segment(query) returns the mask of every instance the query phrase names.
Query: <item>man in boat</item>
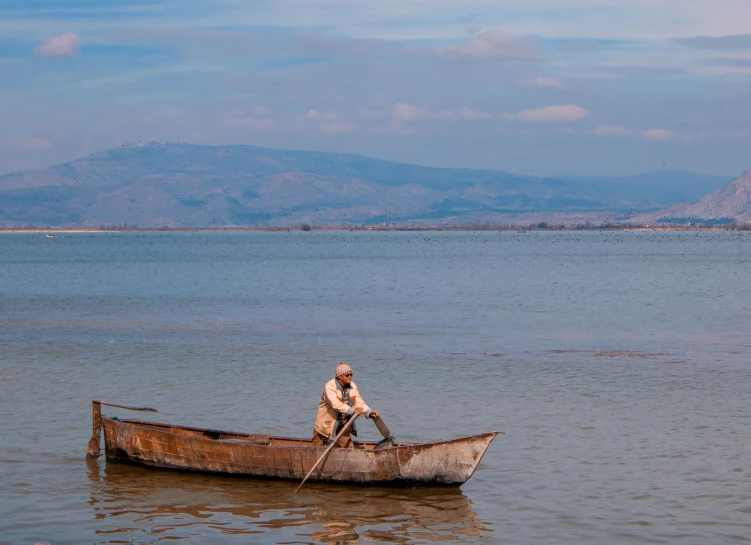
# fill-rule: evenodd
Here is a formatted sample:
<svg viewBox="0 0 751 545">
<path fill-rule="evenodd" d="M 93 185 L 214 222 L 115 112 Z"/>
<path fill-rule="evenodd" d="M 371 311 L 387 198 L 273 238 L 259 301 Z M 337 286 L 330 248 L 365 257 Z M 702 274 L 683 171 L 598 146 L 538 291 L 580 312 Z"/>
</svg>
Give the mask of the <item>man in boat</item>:
<svg viewBox="0 0 751 545">
<path fill-rule="evenodd" d="M 380 417 L 380 412 L 367 406 L 360 396 L 356 385 L 352 380 L 353 373 L 351 367 L 347 364 L 342 362 L 335 368 L 335 377 L 326 383 L 319 403 L 312 441 L 314 446 L 324 446 L 337 435 L 342 426 L 356 414 L 365 414 L 366 418 L 373 419 L 384 438 L 383 444 L 386 441 L 393 442 L 393 438 Z M 344 448 L 353 446 L 351 435 L 358 436 L 354 424 L 337 440 L 337 446 Z"/>
</svg>

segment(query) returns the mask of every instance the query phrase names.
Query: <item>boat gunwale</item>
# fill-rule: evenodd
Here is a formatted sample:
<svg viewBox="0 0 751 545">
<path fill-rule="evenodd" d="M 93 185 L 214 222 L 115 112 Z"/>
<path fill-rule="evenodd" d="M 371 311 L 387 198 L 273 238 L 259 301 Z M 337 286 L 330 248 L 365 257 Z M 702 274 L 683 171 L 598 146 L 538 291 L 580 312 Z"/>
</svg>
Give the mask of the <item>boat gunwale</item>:
<svg viewBox="0 0 751 545">
<path fill-rule="evenodd" d="M 305 445 L 273 445 L 248 442 L 248 444 L 258 447 L 305 449 L 322 448 L 310 445 L 311 440 L 303 438 L 256 434 L 187 426 L 140 420 L 115 418 L 102 415 L 102 420 L 109 420 L 114 422 L 165 428 L 174 428 L 197 432 L 207 432 L 231 435 L 242 437 L 272 440 L 294 441 L 309 444 Z M 383 452 L 396 449 L 404 448 L 425 447 L 466 441 L 490 435 L 491 439 L 503 432 L 493 430 L 488 432 L 451 439 L 440 439 L 424 443 L 414 442 L 399 442 L 392 446 L 375 451 L 366 449 L 366 452 Z M 166 430 L 154 430 L 168 435 L 210 441 L 214 443 L 222 443 L 228 445 L 238 445 L 237 441 L 230 443 L 233 439 L 212 438 L 204 436 L 191 437 Z M 357 445 L 377 445 L 376 441 L 357 441 Z"/>
</svg>

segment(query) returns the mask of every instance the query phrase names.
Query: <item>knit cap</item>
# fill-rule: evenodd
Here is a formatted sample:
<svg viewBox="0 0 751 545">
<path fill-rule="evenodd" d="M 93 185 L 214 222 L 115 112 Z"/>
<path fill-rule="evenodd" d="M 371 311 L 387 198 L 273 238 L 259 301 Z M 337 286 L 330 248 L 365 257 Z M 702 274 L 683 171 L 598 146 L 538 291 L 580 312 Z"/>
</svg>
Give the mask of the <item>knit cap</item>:
<svg viewBox="0 0 751 545">
<path fill-rule="evenodd" d="M 350 366 L 347 364 L 343 362 L 342 362 L 337 365 L 335 372 L 335 377 L 338 377 L 337 378 L 342 375 L 352 371 Z"/>
</svg>

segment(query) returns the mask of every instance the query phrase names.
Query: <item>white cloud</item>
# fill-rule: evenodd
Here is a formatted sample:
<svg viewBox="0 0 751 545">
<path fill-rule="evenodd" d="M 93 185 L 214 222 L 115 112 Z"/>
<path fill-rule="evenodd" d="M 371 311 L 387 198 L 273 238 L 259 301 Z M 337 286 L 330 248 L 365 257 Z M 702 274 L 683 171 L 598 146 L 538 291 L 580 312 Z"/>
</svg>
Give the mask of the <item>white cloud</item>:
<svg viewBox="0 0 751 545">
<path fill-rule="evenodd" d="M 680 43 L 697 48 L 723 51 L 726 50 L 747 50 L 751 49 L 751 34 L 738 34 L 715 37 L 707 36 L 700 36 L 688 38 L 680 38 L 676 40 Z"/>
<path fill-rule="evenodd" d="M 455 115 L 453 111 L 447 110 L 442 110 L 438 113 L 438 117 L 442 119 L 451 119 L 455 117 Z"/>
<path fill-rule="evenodd" d="M 44 57 L 71 57 L 78 54 L 81 41 L 78 35 L 74 33 L 67 33 L 60 36 L 47 38 L 35 49 L 35 54 Z"/>
<path fill-rule="evenodd" d="M 590 115 L 590 111 L 575 105 L 554 105 L 538 109 L 521 111 L 516 114 L 503 113 L 502 118 L 508 120 L 516 120 L 524 122 L 539 123 L 566 123 L 579 121 Z"/>
<path fill-rule="evenodd" d="M 632 133 L 631 131 L 624 127 L 620 126 L 613 126 L 601 125 L 594 129 L 594 133 L 599 136 L 626 136 Z"/>
<path fill-rule="evenodd" d="M 652 141 L 665 141 L 672 140 L 678 138 L 677 134 L 665 129 L 650 129 L 642 133 L 643 140 Z"/>
<path fill-rule="evenodd" d="M 275 120 L 271 117 L 267 117 L 268 110 L 261 106 L 253 107 L 253 113 L 249 116 L 242 111 L 237 112 L 229 119 L 229 125 L 233 127 L 238 127 L 250 129 L 252 131 L 260 131 L 272 128 L 275 124 Z"/>
<path fill-rule="evenodd" d="M 429 114 L 426 109 L 403 102 L 398 102 L 392 109 L 391 131 L 404 136 L 409 135 L 413 132 L 411 128 L 402 126 L 402 121 L 411 121 L 425 117 Z"/>
<path fill-rule="evenodd" d="M 52 146 L 50 142 L 41 138 L 35 137 L 23 137 L 19 138 L 12 138 L 5 141 L 4 147 L 7 149 L 19 151 L 27 151 L 52 149 Z"/>
<path fill-rule="evenodd" d="M 428 112 L 424 109 L 404 102 L 399 102 L 393 107 L 392 111 L 394 118 L 400 121 L 418 119 L 426 116 Z"/>
<path fill-rule="evenodd" d="M 748 33 L 751 16 L 751 3 L 746 0 L 644 0 L 534 0 L 432 0 L 380 0 L 376 2 L 364 2 L 360 0 L 290 0 L 264 3 L 264 9 L 258 9 L 257 3 L 237 0 L 225 0 L 218 2 L 202 2 L 200 10 L 182 9 L 172 19 L 173 25 L 223 27 L 236 25 L 238 21 L 252 20 L 258 27 L 295 28 L 329 28 L 333 34 L 355 36 L 362 38 L 393 40 L 456 38 L 458 27 L 481 24 L 487 27 L 501 25 L 515 35 L 531 34 L 569 38 L 599 38 L 656 39 L 697 36 L 717 36 Z M 169 3 L 133 2 L 131 6 L 86 8 L 85 13 L 130 10 L 135 16 L 118 19 L 118 27 L 141 28 L 164 15 L 165 5 L 199 4 L 193 2 Z M 55 17 L 55 11 L 40 10 L 46 17 L 24 17 L 24 11 L 8 18 L 8 27 L 20 32 L 59 28 L 60 17 Z M 76 21 L 80 27 L 90 28 L 98 24 L 92 18 L 80 16 Z"/>
<path fill-rule="evenodd" d="M 564 89 L 564 83 L 562 79 L 554 77 L 541 77 L 541 76 L 525 82 L 525 85 L 531 87 L 543 88 L 552 89 Z"/>
<path fill-rule="evenodd" d="M 325 112 L 321 112 L 311 108 L 305 116 L 309 119 L 313 119 L 319 122 L 318 126 L 323 132 L 336 133 L 353 132 L 355 127 L 354 124 L 349 124 L 340 120 L 340 115 L 336 112 L 332 110 Z"/>
<path fill-rule="evenodd" d="M 311 119 L 328 120 L 336 120 L 339 116 L 335 111 L 331 110 L 327 112 L 321 112 L 311 108 L 305 116 Z"/>
<path fill-rule="evenodd" d="M 493 115 L 488 112 L 480 111 L 475 111 L 470 109 L 466 107 L 462 107 L 460 111 L 461 117 L 465 119 L 492 119 Z"/>
<path fill-rule="evenodd" d="M 439 51 L 446 59 L 472 58 L 534 59 L 540 56 L 536 44 L 526 39 L 517 40 L 512 38 L 500 28 L 495 28 L 475 35 L 469 42 L 443 48 Z"/>
</svg>

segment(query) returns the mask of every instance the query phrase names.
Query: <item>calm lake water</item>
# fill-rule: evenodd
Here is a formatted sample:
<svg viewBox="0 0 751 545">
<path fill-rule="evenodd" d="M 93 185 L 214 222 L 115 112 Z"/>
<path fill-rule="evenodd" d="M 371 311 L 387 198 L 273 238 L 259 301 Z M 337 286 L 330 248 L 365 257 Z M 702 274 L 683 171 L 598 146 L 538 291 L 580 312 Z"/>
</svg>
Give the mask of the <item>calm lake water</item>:
<svg viewBox="0 0 751 545">
<path fill-rule="evenodd" d="M 702 544 L 751 542 L 751 294 L 751 232 L 643 232 L 88 234 L 59 235 L 53 240 L 38 234 L 0 234 L 0 544 L 179 543 L 309 543 Z M 294 496 L 295 484 L 186 474 L 85 460 L 92 398 L 160 409 L 150 419 L 204 427 L 309 437 L 321 389 L 340 360 L 351 364 L 365 402 L 380 410 L 398 440 L 425 441 L 501 429 L 474 476 L 460 489 L 393 490 L 308 484 Z M 360 438 L 379 439 L 374 426 L 364 422 Z M 138 413 L 108 408 L 106 414 L 138 418 Z"/>
</svg>

